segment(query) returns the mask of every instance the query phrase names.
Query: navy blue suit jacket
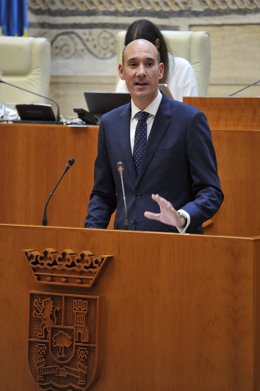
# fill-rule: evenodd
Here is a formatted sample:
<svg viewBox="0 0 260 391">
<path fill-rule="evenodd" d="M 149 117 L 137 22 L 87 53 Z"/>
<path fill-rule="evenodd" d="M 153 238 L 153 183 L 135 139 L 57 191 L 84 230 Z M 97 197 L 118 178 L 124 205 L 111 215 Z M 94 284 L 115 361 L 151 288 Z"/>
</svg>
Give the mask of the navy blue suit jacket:
<svg viewBox="0 0 260 391">
<path fill-rule="evenodd" d="M 139 176 L 136 176 L 130 144 L 130 121 L 131 105 L 129 104 L 120 107 L 104 115 L 100 123 L 98 145 L 98 152 L 95 164 L 95 173 L 94 186 L 90 198 L 87 217 L 84 226 L 92 228 L 106 228 L 112 214 L 116 208 L 115 229 L 123 229 L 125 216 L 122 189 L 119 175 L 117 171 L 117 162 L 122 161 L 124 165 L 124 181 L 128 215 L 129 229 L 152 231 L 176 232 L 176 228 L 143 217 L 145 211 L 159 212 L 159 207 L 151 198 L 152 193 L 157 193 L 171 202 L 175 209 L 184 209 L 190 214 L 191 223 L 187 232 L 194 233 L 202 232 L 202 223 L 214 215 L 222 203 L 223 196 L 217 171 L 217 164 L 209 126 L 203 113 L 193 107 L 177 101 L 171 100 L 163 96 L 150 133 Z"/>
</svg>

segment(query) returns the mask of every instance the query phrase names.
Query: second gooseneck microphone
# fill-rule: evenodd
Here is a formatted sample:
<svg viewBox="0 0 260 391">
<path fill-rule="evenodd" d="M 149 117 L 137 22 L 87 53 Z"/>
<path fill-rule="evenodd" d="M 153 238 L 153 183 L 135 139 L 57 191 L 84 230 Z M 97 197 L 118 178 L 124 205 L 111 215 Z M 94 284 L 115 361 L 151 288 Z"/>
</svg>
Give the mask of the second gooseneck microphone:
<svg viewBox="0 0 260 391">
<path fill-rule="evenodd" d="M 121 182 L 122 191 L 124 207 L 124 229 L 126 229 L 127 230 L 129 225 L 128 222 L 128 217 L 127 206 L 125 192 L 124 181 L 123 177 L 124 167 L 124 163 L 120 161 L 118 162 L 117 163 L 117 170 L 119 174 Z"/>
<path fill-rule="evenodd" d="M 260 80 L 256 81 L 255 82 L 248 85 L 236 91 L 229 95 L 230 97 L 233 96 L 234 96 L 239 93 L 251 87 L 260 83 Z"/>
<path fill-rule="evenodd" d="M 69 158 L 67 162 L 64 170 L 61 176 L 58 181 L 49 195 L 45 204 L 43 213 L 42 224 L 43 226 L 47 226 L 48 225 L 47 220 L 47 208 L 50 200 L 59 184 L 64 176 L 71 167 L 75 162 L 75 159 L 73 158 Z"/>
</svg>

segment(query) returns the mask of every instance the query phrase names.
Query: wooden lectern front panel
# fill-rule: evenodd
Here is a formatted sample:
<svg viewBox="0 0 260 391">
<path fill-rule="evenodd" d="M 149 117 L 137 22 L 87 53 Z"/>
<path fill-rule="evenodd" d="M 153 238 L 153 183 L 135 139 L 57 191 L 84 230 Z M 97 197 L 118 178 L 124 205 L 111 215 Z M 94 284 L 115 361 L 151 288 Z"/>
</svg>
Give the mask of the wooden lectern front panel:
<svg viewBox="0 0 260 391">
<path fill-rule="evenodd" d="M 259 273 L 255 274 L 260 247 L 258 239 L 219 237 L 192 235 L 141 233 L 117 231 L 57 228 L 1 226 L 0 232 L 1 276 L 1 356 L 0 360 L 1 376 L 1 385 L 4 390 L 37 391 L 27 363 L 29 296 L 30 291 L 84 295 L 102 297 L 102 356 L 100 372 L 92 389 L 96 391 L 159 391 L 222 391 L 258 391 L 260 377 L 257 371 L 255 358 L 259 357 L 259 339 L 255 328 L 259 321 L 258 284 Z M 59 251 L 70 248 L 77 253 L 88 249 L 97 255 L 106 254 L 113 256 L 96 286 L 90 289 L 44 285 L 36 283 L 23 251 L 27 248 L 42 249 L 53 248 Z"/>
</svg>

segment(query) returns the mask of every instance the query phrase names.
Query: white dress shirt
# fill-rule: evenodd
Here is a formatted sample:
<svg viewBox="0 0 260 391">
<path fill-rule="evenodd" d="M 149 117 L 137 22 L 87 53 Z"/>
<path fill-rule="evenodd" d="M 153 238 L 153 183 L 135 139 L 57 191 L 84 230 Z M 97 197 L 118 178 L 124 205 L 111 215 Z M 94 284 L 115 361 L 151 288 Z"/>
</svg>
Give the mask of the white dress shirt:
<svg viewBox="0 0 260 391">
<path fill-rule="evenodd" d="M 158 93 L 155 99 L 143 110 L 142 111 L 148 112 L 150 114 L 147 118 L 147 138 L 148 140 L 150 134 L 154 119 L 155 116 L 158 110 L 160 103 L 161 103 L 162 95 L 160 91 L 158 91 Z M 135 132 L 138 120 L 136 114 L 141 110 L 135 105 L 133 101 L 131 99 L 131 109 L 130 130 L 130 141 L 132 153 L 133 153 L 134 144 L 135 136 Z"/>
</svg>

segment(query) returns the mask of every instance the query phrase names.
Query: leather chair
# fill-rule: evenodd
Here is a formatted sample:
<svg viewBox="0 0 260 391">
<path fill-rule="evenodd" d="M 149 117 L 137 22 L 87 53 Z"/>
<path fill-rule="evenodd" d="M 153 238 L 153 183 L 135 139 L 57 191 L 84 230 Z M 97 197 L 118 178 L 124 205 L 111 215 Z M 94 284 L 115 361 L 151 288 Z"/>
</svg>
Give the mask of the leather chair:
<svg viewBox="0 0 260 391">
<path fill-rule="evenodd" d="M 0 36 L 0 71 L 3 80 L 10 83 L 47 97 L 49 93 L 51 70 L 51 51 L 50 42 L 45 38 Z M 0 103 L 4 104 L 33 103 L 49 103 L 45 99 L 4 84 L 0 82 Z"/>
<path fill-rule="evenodd" d="M 211 52 L 210 37 L 208 33 L 204 31 L 164 31 L 163 29 L 162 33 L 166 41 L 169 52 L 176 56 L 185 58 L 190 62 L 193 68 L 197 83 L 199 96 L 206 96 L 207 94 L 209 81 L 211 61 Z M 117 54 L 117 64 L 121 63 L 122 52 L 124 47 L 125 31 L 122 31 L 117 34 L 116 50 Z"/>
</svg>

